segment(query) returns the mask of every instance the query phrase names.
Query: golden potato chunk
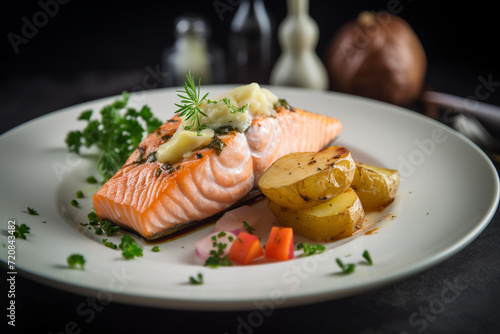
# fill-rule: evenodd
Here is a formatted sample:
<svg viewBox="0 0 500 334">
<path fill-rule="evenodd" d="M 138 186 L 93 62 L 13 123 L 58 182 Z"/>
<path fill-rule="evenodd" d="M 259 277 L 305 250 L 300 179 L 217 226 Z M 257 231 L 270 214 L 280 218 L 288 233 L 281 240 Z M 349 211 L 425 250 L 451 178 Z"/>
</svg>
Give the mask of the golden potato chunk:
<svg viewBox="0 0 500 334">
<path fill-rule="evenodd" d="M 353 181 L 351 184 L 351 188 L 356 192 L 360 199 L 365 211 L 376 211 L 384 208 L 393 202 L 398 189 L 400 180 L 398 171 L 369 165 L 361 163 L 356 163 L 357 167 Z"/>
<path fill-rule="evenodd" d="M 352 183 L 356 169 L 356 165 L 349 152 L 345 147 L 332 146 L 317 152 L 302 152 L 285 155 L 272 164 L 263 174 L 257 184 L 268 199 L 289 209 L 297 210 L 311 207 L 328 200 L 338 195 Z"/>
<path fill-rule="evenodd" d="M 293 232 L 318 242 L 327 242 L 349 237 L 361 229 L 365 214 L 360 200 L 352 188 L 346 188 L 341 194 L 321 204 L 309 208 L 298 210 L 292 210 L 279 204 L 269 201 L 269 207 L 277 219 L 280 225 L 293 228 Z"/>
</svg>

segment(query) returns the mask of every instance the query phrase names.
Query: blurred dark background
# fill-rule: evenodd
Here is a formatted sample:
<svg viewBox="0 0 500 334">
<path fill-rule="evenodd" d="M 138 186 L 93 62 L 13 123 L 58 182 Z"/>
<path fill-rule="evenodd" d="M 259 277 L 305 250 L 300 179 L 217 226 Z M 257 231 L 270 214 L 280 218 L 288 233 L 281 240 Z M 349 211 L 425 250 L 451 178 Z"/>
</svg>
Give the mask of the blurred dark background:
<svg viewBox="0 0 500 334">
<path fill-rule="evenodd" d="M 136 1 L 43 0 L 39 1 L 13 1 L 3 4 L 1 12 L 2 40 L 0 71 L 0 109 L 5 122 L 0 127 L 0 133 L 12 126 L 36 116 L 74 104 L 119 93 L 123 90 L 131 90 L 139 85 L 147 73 L 161 64 L 162 52 L 174 43 L 174 22 L 177 17 L 190 13 L 201 14 L 208 22 L 212 30 L 211 41 L 227 54 L 231 22 L 238 8 L 239 0 L 199 1 L 156 1 L 150 0 Z M 465 97 L 472 95 L 479 84 L 478 77 L 492 75 L 493 81 L 500 81 L 498 41 L 498 20 L 494 4 L 480 1 L 443 3 L 405 0 L 371 1 L 310 1 L 310 14 L 320 27 L 320 36 L 317 48 L 318 55 L 323 58 L 329 42 L 341 26 L 364 10 L 374 11 L 398 8 L 398 14 L 412 26 L 424 46 L 428 59 L 426 84 L 433 89 Z M 286 15 L 286 0 L 264 1 L 273 23 L 274 60 L 280 53 L 275 30 Z M 31 37 L 18 44 L 16 53 L 8 34 L 21 36 L 26 20 L 32 23 L 36 19 L 44 19 L 38 13 L 49 6 L 53 12 Z M 494 91 L 485 102 L 500 105 L 500 93 Z"/>
</svg>

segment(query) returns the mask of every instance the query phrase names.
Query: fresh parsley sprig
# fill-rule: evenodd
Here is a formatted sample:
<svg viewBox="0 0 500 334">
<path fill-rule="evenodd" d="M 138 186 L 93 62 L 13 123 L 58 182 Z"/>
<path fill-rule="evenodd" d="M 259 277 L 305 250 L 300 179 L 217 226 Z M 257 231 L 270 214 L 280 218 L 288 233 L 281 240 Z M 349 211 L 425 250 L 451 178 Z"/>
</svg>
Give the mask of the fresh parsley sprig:
<svg viewBox="0 0 500 334">
<path fill-rule="evenodd" d="M 23 223 L 24 224 L 22 224 L 18 226 L 16 223 L 15 227 L 14 225 L 15 229 L 12 235 L 18 238 L 26 240 L 27 239 L 26 234 L 29 234 L 30 232 L 30 227 Z"/>
<path fill-rule="evenodd" d="M 70 131 L 65 140 L 69 151 L 79 154 L 84 146 L 88 148 L 94 146 L 101 150 L 102 154 L 98 162 L 98 170 L 103 177 L 105 181 L 112 177 L 122 166 L 135 149 L 140 143 L 144 136 L 144 131 L 148 134 L 152 132 L 162 124 L 158 119 L 154 117 L 148 106 L 143 106 L 139 111 L 127 106 L 129 99 L 129 94 L 125 90 L 120 98 L 110 104 L 103 107 L 100 112 L 101 120 L 91 120 L 93 110 L 87 110 L 81 113 L 77 120 L 88 122 L 86 126 L 83 130 Z M 145 129 L 141 123 L 145 123 Z"/>
<path fill-rule="evenodd" d="M 124 234 L 118 247 L 122 250 L 122 256 L 126 259 L 132 259 L 135 257 L 142 257 L 143 255 L 143 248 L 137 244 L 135 240 L 128 234 Z"/>
<path fill-rule="evenodd" d="M 181 104 L 174 104 L 179 108 L 176 112 L 179 117 L 185 117 L 185 121 L 189 121 L 189 125 L 183 127 L 185 128 L 183 129 L 192 131 L 199 132 L 206 128 L 206 125 L 201 123 L 200 116 L 208 116 L 201 110 L 200 106 L 209 94 L 207 93 L 200 99 L 200 94 L 201 78 L 199 78 L 198 87 L 197 89 L 193 77 L 190 72 L 186 75 L 187 81 L 183 85 L 184 91 L 179 90 L 177 96 L 181 98 Z"/>
<path fill-rule="evenodd" d="M 39 214 L 36 209 L 29 207 L 27 207 L 27 210 L 28 214 L 33 215 L 39 215 Z"/>
</svg>

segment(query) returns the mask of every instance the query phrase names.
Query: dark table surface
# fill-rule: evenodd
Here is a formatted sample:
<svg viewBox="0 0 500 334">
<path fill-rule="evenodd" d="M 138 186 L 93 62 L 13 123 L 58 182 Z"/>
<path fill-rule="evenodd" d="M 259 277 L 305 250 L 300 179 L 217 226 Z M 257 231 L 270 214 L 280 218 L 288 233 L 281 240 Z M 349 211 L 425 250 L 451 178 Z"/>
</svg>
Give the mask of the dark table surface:
<svg viewBox="0 0 500 334">
<path fill-rule="evenodd" d="M 366 293 L 314 304 L 276 309 L 256 327 L 240 326 L 248 321 L 251 311 L 219 312 L 182 311 L 129 305 L 113 302 L 100 309 L 88 323 L 76 313 L 77 306 L 86 301 L 86 297 L 46 286 L 21 276 L 16 277 L 17 327 L 6 327 L 7 319 L 3 316 L 2 324 L 9 332 L 32 333 L 149 333 L 155 331 L 184 333 L 371 333 L 500 333 L 500 214 L 498 210 L 486 229 L 464 249 L 436 266 L 414 276 Z M 170 42 L 158 30 L 171 31 L 172 14 L 178 15 L 189 6 L 180 4 L 159 5 L 149 1 L 122 9 L 133 2 L 116 2 L 103 8 L 94 3 L 74 1 L 60 6 L 59 12 L 45 28 L 15 55 L 8 45 L 3 54 L 2 70 L 5 74 L 0 79 L 0 134 L 36 117 L 64 107 L 129 90 L 142 81 L 146 67 L 158 65 L 160 50 Z M 449 7 L 426 7 L 408 1 L 403 3 L 408 9 L 401 14 L 415 27 L 430 58 L 426 83 L 437 90 L 461 96 L 473 96 L 480 76 L 489 76 L 500 81 L 500 72 L 492 41 L 496 40 L 494 18 L 488 14 L 494 10 L 478 5 L 465 8 L 452 15 Z M 311 4 L 311 12 L 317 20 L 323 35 L 330 36 L 344 22 L 363 9 L 385 9 L 387 2 L 354 5 L 342 4 L 332 10 L 329 17 L 318 3 Z M 151 27 L 138 32 L 128 26 L 126 38 L 113 28 L 104 29 L 108 21 L 128 20 L 136 14 L 140 16 L 149 13 Z M 14 32 L 20 29 L 23 15 L 33 15 L 39 8 L 34 4 L 12 8 L 9 29 Z M 270 6 L 277 22 L 284 17 L 284 1 Z M 1 269 L 1 283 L 2 307 L 6 307 L 6 271 Z M 442 303 L 443 295 L 452 284 L 455 288 L 453 301 Z M 224 31 L 233 14 L 228 10 L 225 22 L 215 20 L 215 26 Z M 493 91 L 486 102 L 500 106 L 500 92 Z M 327 38 L 322 38 L 317 53 L 322 53 L 326 49 Z M 151 36 L 149 44 L 139 37 L 145 34 Z M 449 21 L 439 21 L 439 17 L 449 15 Z M 214 11 L 209 1 L 205 11 Z M 125 49 L 122 43 L 130 43 Z M 125 54 L 130 48 L 132 55 Z M 112 13 L 118 11 L 120 18 Z"/>
</svg>

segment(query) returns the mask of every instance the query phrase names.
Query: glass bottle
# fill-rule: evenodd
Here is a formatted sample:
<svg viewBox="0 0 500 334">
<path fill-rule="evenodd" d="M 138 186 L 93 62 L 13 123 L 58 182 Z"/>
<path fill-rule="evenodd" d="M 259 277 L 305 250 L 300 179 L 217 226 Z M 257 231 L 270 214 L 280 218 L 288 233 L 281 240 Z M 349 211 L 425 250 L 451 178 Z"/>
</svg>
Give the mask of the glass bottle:
<svg viewBox="0 0 500 334">
<path fill-rule="evenodd" d="M 256 82 L 260 84 L 265 84 L 269 82 L 269 75 L 271 67 L 272 55 L 272 28 L 271 19 L 262 0 L 242 0 L 231 23 L 231 31 L 229 39 L 229 81 L 233 83 L 245 83 Z"/>
</svg>

